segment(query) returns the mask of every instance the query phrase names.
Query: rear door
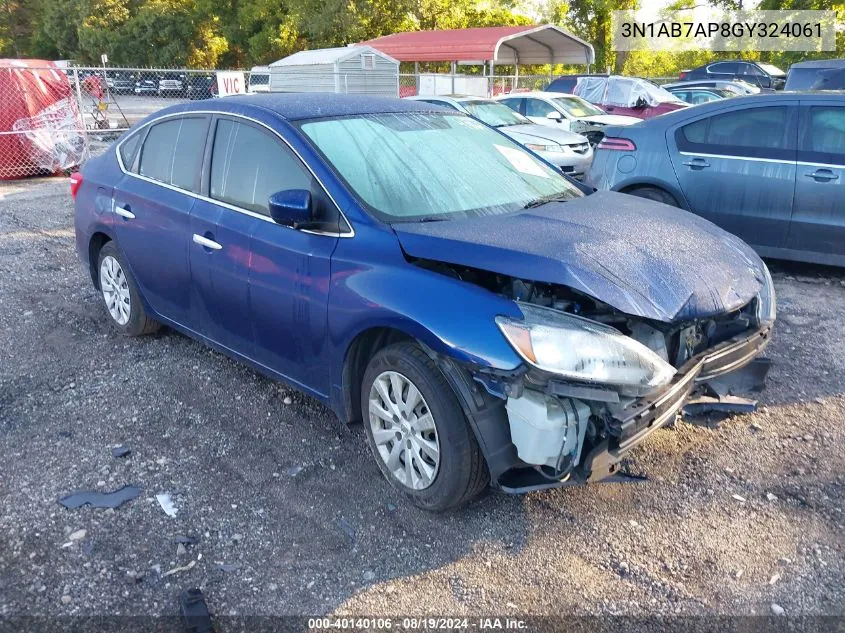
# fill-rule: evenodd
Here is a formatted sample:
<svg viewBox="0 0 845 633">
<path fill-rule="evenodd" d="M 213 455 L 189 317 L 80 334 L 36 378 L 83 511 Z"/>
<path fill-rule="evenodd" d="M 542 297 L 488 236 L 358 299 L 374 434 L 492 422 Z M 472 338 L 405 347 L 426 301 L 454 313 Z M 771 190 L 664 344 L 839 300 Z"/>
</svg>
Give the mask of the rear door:
<svg viewBox="0 0 845 633">
<path fill-rule="evenodd" d="M 818 261 L 842 264 L 845 259 L 845 106 L 832 102 L 802 101 L 799 140 L 798 161 L 794 207 L 787 245 L 789 249 L 819 254 Z"/>
<path fill-rule="evenodd" d="M 169 118 L 151 125 L 138 151 L 133 151 L 131 165 L 124 165 L 125 174 L 114 191 L 113 204 L 117 241 L 146 301 L 156 314 L 190 328 L 190 272 L 188 258 L 188 246 L 190 242 L 190 212 L 198 190 L 209 117 L 201 115 L 185 115 Z"/>
<path fill-rule="evenodd" d="M 673 166 L 690 210 L 710 220 L 754 246 L 765 248 L 782 248 L 786 241 L 792 209 L 796 169 L 796 144 L 798 109 L 794 102 L 774 102 L 766 100 L 763 105 L 742 106 L 698 119 L 669 129 L 668 139 Z"/>
</svg>

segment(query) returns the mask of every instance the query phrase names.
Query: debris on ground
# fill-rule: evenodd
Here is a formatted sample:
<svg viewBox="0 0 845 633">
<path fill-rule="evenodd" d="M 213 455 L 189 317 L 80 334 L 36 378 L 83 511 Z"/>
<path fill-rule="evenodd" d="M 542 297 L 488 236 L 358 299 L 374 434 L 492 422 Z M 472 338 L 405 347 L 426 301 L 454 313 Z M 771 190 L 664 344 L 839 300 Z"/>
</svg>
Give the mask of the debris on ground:
<svg viewBox="0 0 845 633">
<path fill-rule="evenodd" d="M 183 536 L 182 535 L 172 538 L 171 542 L 175 544 L 190 545 L 196 544 L 199 540 L 198 538 L 193 536 L 187 535 Z"/>
<path fill-rule="evenodd" d="M 198 561 L 194 560 L 183 566 L 178 566 L 171 569 L 161 574 L 162 578 L 168 577 L 175 574 L 182 572 L 189 571 L 195 567 Z"/>
<path fill-rule="evenodd" d="M 339 519 L 339 526 L 349 539 L 354 542 L 355 538 L 355 530 L 350 523 L 343 518 Z"/>
<path fill-rule="evenodd" d="M 70 494 L 59 498 L 58 503 L 67 508 L 72 509 L 76 509 L 87 504 L 97 508 L 107 508 L 116 509 L 124 503 L 135 498 L 140 494 L 141 490 L 137 486 L 126 485 L 112 492 L 106 493 L 95 491 L 84 491 Z"/>
<path fill-rule="evenodd" d="M 112 449 L 112 456 L 115 458 L 123 458 L 129 456 L 131 453 L 131 449 L 125 445 L 121 445 Z"/>
<path fill-rule="evenodd" d="M 176 553 L 177 557 L 182 557 L 186 555 L 187 554 L 187 550 L 184 544 L 180 543 L 178 545 L 177 543 L 177 548 Z"/>
<path fill-rule="evenodd" d="M 215 569 L 222 572 L 229 573 L 236 571 L 240 568 L 240 564 L 232 564 L 218 563 L 215 565 Z"/>
<path fill-rule="evenodd" d="M 289 468 L 284 469 L 284 473 L 289 476 L 294 477 L 303 470 L 302 466 L 296 465 L 298 466 L 287 467 Z"/>
<path fill-rule="evenodd" d="M 734 499 L 742 503 L 746 502 L 746 499 L 743 497 L 737 494 L 733 494 L 732 497 Z"/>
<path fill-rule="evenodd" d="M 771 608 L 772 613 L 777 616 L 781 616 L 785 614 L 785 609 L 781 606 L 775 603 L 772 603 L 770 608 Z"/>
<path fill-rule="evenodd" d="M 183 591 L 179 596 L 180 610 L 184 622 L 185 628 L 189 633 L 211 633 L 213 629 L 210 612 L 204 596 L 199 588 L 194 588 Z"/>
<path fill-rule="evenodd" d="M 170 493 L 160 493 L 156 495 L 156 498 L 163 511 L 170 517 L 176 518 L 178 510 L 173 503 Z"/>
<path fill-rule="evenodd" d="M 87 531 L 84 529 L 80 529 L 70 534 L 68 538 L 71 541 L 76 541 L 85 538 Z"/>
<path fill-rule="evenodd" d="M 682 411 L 685 416 L 695 417 L 703 415 L 707 413 L 720 413 L 737 414 L 752 413 L 757 410 L 757 401 L 730 395 L 724 396 L 701 396 L 691 400 L 685 404 Z"/>
</svg>

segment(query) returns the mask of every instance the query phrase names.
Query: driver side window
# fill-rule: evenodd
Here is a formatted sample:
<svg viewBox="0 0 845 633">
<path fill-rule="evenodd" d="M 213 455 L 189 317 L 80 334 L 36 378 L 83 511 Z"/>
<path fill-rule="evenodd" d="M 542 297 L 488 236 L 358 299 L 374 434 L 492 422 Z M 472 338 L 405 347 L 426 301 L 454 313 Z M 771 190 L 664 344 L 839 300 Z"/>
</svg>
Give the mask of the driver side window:
<svg viewBox="0 0 845 633">
<path fill-rule="evenodd" d="M 525 111 L 525 115 L 529 117 L 538 117 L 543 118 L 548 116 L 549 114 L 557 111 L 554 107 L 539 99 L 526 99 Z"/>
</svg>

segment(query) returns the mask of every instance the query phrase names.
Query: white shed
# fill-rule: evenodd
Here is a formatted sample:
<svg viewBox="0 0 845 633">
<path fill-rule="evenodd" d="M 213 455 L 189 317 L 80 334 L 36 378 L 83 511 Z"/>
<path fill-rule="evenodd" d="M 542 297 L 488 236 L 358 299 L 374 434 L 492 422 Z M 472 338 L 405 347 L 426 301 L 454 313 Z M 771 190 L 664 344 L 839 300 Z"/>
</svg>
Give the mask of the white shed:
<svg viewBox="0 0 845 633">
<path fill-rule="evenodd" d="M 371 47 L 354 45 L 340 48 L 318 49 L 299 52 L 270 64 L 270 92 L 325 92 L 374 95 L 399 97 L 399 61 Z"/>
</svg>

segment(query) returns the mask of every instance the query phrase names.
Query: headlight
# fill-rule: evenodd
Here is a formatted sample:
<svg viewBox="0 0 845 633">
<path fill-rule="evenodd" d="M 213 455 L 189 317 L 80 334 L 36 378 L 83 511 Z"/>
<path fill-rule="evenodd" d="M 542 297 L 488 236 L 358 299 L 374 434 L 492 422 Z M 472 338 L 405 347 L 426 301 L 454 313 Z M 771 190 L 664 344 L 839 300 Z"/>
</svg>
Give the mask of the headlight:
<svg viewBox="0 0 845 633">
<path fill-rule="evenodd" d="M 525 144 L 525 147 L 534 151 L 557 152 L 564 152 L 566 148 L 562 145 L 556 144 L 549 145 L 533 144 Z"/>
<path fill-rule="evenodd" d="M 502 316 L 496 317 L 496 322 L 509 342 L 525 361 L 541 369 L 572 380 L 611 386 L 626 395 L 641 396 L 669 383 L 675 373 L 675 369 L 649 348 L 609 326 L 555 310 L 519 303 L 524 319 L 520 320 Z"/>
<path fill-rule="evenodd" d="M 776 297 L 772 278 L 766 265 L 763 263 L 764 279 L 764 284 L 757 298 L 757 319 L 762 324 L 772 324 L 776 318 Z"/>
</svg>

